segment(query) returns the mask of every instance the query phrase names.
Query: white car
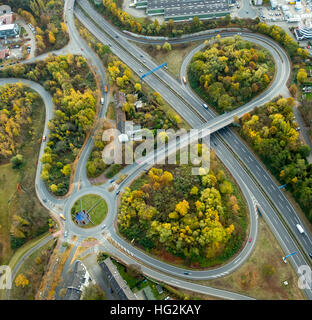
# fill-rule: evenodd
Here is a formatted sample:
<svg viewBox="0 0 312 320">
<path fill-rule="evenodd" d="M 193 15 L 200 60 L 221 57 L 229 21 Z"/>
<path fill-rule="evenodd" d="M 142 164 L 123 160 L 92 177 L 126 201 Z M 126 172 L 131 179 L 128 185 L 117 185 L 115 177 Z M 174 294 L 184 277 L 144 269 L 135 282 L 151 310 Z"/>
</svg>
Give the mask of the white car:
<svg viewBox="0 0 312 320">
<path fill-rule="evenodd" d="M 68 235 L 68 231 L 65 231 L 64 235 L 65 239 Z"/>
</svg>

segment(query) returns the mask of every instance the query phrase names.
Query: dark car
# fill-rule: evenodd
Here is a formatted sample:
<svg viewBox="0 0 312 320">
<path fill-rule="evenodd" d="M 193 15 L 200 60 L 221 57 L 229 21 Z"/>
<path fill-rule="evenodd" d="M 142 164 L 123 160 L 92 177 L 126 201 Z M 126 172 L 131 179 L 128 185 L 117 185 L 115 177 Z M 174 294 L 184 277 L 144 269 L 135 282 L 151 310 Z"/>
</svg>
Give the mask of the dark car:
<svg viewBox="0 0 312 320">
<path fill-rule="evenodd" d="M 184 272 L 185 275 L 189 275 L 191 273 L 187 272 Z"/>
<path fill-rule="evenodd" d="M 312 260 L 312 252 L 310 252 L 309 255 Z"/>
<path fill-rule="evenodd" d="M 116 192 L 116 195 L 119 195 L 120 194 L 120 190 Z"/>
</svg>

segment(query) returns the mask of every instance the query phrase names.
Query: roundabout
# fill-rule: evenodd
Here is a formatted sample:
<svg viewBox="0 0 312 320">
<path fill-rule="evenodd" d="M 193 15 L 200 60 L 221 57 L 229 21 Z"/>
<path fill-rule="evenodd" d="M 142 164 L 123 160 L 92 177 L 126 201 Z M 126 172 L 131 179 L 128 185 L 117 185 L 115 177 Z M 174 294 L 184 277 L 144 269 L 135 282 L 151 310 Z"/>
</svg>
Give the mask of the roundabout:
<svg viewBox="0 0 312 320">
<path fill-rule="evenodd" d="M 73 234 L 79 235 L 84 237 L 93 236 L 102 232 L 103 232 L 104 226 L 109 226 L 109 222 L 108 222 L 111 218 L 112 213 L 113 203 L 111 196 L 107 191 L 101 188 L 97 187 L 87 187 L 77 192 L 66 200 L 64 207 L 64 215 L 66 219 L 65 224 L 66 230 Z M 90 214 L 89 225 L 85 226 L 81 222 L 81 226 L 75 222 L 74 223 L 73 214 L 84 210 Z M 105 210 L 105 214 L 98 212 L 100 213 L 97 219 L 97 223 L 92 225 L 92 217 L 93 217 L 91 209 L 95 209 L 95 206 L 99 200 L 102 201 L 101 206 Z M 81 198 L 83 200 L 89 199 L 86 201 L 80 202 Z M 84 208 L 83 203 L 87 204 Z M 75 211 L 75 204 L 77 209 Z M 94 199 L 96 201 L 91 201 Z M 82 217 L 85 215 L 81 215 Z"/>
<path fill-rule="evenodd" d="M 107 205 L 105 200 L 100 196 L 92 194 L 83 196 L 76 201 L 71 209 L 71 218 L 76 224 L 82 228 L 92 228 L 102 223 L 107 213 Z"/>
</svg>

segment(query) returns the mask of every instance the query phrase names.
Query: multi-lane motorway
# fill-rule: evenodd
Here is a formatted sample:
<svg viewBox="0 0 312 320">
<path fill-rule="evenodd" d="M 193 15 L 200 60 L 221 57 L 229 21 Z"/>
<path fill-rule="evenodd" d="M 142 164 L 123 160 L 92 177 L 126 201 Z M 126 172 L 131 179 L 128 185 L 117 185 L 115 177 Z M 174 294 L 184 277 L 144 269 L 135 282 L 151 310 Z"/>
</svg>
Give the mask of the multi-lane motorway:
<svg viewBox="0 0 312 320">
<path fill-rule="evenodd" d="M 277 68 L 275 78 L 271 86 L 254 100 L 240 108 L 230 113 L 224 114 L 212 120 L 209 120 L 216 116 L 210 111 L 206 112 L 202 107 L 202 102 L 189 90 L 185 90 L 185 87 L 179 83 L 163 70 L 159 70 L 155 74 L 145 78 L 147 83 L 156 91 L 161 92 L 163 97 L 175 108 L 177 112 L 183 116 L 192 127 L 198 128 L 202 122 L 206 122 L 204 126 L 208 128 L 212 131 L 219 130 L 218 134 L 236 154 L 245 168 L 252 173 L 253 179 L 259 186 L 253 184 L 247 173 L 239 176 L 244 177 L 245 183 L 251 188 L 254 193 L 258 193 L 257 200 L 261 198 L 260 195 L 262 190 L 278 210 L 288 224 L 288 226 L 295 235 L 307 254 L 312 248 L 311 235 L 306 227 L 306 236 L 301 236 L 295 226 L 298 223 L 305 225 L 298 217 L 295 211 L 284 195 L 279 189 L 263 167 L 248 150 L 244 144 L 228 129 L 220 129 L 233 121 L 234 115 L 241 116 L 255 107 L 261 105 L 277 96 L 281 91 L 285 91 L 285 87 L 290 71 L 290 63 L 287 55 L 283 49 L 272 40 L 261 35 L 244 32 L 242 36 L 247 39 L 263 46 L 271 53 L 275 61 Z M 151 69 L 156 66 L 147 54 L 127 41 L 123 34 L 115 29 L 92 8 L 88 2 L 78 0 L 77 2 L 93 21 L 87 18 L 79 8 L 76 8 L 75 13 L 77 17 L 101 42 L 110 44 L 112 51 L 130 66 L 135 71 L 139 74 L 139 69 L 143 67 L 143 72 Z M 266 210 L 270 205 L 268 201 L 264 202 L 257 201 Z M 279 218 L 272 208 L 272 217 L 271 221 L 278 221 Z M 196 40 L 206 38 L 207 40 L 207 35 L 199 35 L 193 38 Z M 182 71 L 181 75 L 185 74 L 186 62 Z M 233 35 L 233 33 L 225 33 L 224 36 Z M 218 147 L 214 146 L 216 150 L 218 155 Z M 185 39 L 182 41 L 190 41 L 190 39 Z M 145 64 L 141 57 L 144 56 Z M 223 160 L 222 155 L 218 156 Z M 131 39 L 136 41 L 136 37 Z M 292 249 L 286 245 L 290 251 Z M 140 38 L 140 42 L 144 41 Z"/>
<path fill-rule="evenodd" d="M 271 228 L 284 250 L 285 254 L 295 251 L 298 253 L 289 259 L 296 271 L 300 265 L 309 264 L 306 253 L 312 250 L 312 238 L 306 227 L 305 236 L 300 235 L 295 227 L 296 223 L 304 224 L 298 217 L 294 209 L 263 167 L 242 142 L 230 129 L 224 127 L 233 122 L 234 115 L 240 116 L 258 106 L 270 100 L 286 89 L 285 85 L 290 73 L 290 64 L 287 54 L 275 42 L 261 35 L 243 32 L 242 37 L 267 48 L 271 53 L 276 63 L 276 74 L 271 86 L 254 100 L 234 111 L 217 117 L 212 111 L 203 109 L 201 100 L 186 86 L 176 81 L 165 70 L 160 70 L 146 78 L 146 83 L 156 91 L 194 128 L 205 128 L 217 133 L 211 134 L 211 145 L 215 150 L 217 155 L 235 178 L 246 198 L 250 212 L 250 233 L 254 240 L 251 244 L 247 243 L 241 252 L 227 264 L 221 267 L 205 271 L 192 271 L 186 276 L 184 270 L 159 261 L 135 248 L 118 236 L 114 223 L 117 211 L 117 194 L 108 192 L 109 182 L 97 188 L 91 185 L 86 176 L 85 167 L 92 145 L 91 137 L 86 143 L 79 160 L 75 175 L 72 195 L 64 199 L 56 199 L 48 192 L 40 178 L 41 164 L 38 164 L 36 180 L 36 192 L 43 205 L 56 214 L 64 213 L 68 218 L 64 227 L 71 233 L 83 238 L 91 235 L 103 241 L 103 245 L 117 255 L 122 255 L 126 261 L 141 262 L 143 271 L 159 280 L 192 290 L 231 299 L 249 298 L 240 295 L 210 288 L 195 285 L 182 279 L 209 279 L 222 276 L 231 272 L 239 267 L 251 253 L 257 237 L 258 217 L 255 208 L 256 204 L 260 207 L 264 218 Z M 65 3 L 65 19 L 70 35 L 70 41 L 66 51 L 80 53 L 86 57 L 101 79 L 101 85 L 106 82 L 104 69 L 100 60 L 80 37 L 74 23 L 74 14 L 83 25 L 100 41 L 111 46 L 111 50 L 135 72 L 140 75 L 139 70 L 148 71 L 156 66 L 148 55 L 130 42 L 129 39 L 147 43 L 151 41 L 155 43 L 164 41 L 157 39 L 152 40 L 132 37 L 117 30 L 101 17 L 90 5 L 88 1 L 76 1 L 83 10 L 78 7 L 74 8 L 75 0 L 70 0 Z M 102 236 L 103 225 L 87 230 L 78 227 L 70 220 L 70 207 L 81 194 L 97 193 L 107 201 L 109 210 L 105 223 L 105 237 Z M 129 175 L 114 191 L 121 190 L 146 169 L 152 165 L 148 160 L 125 167 L 123 172 Z M 42 95 L 47 110 L 44 134 L 48 135 L 47 121 L 53 116 L 53 107 L 51 96 L 36 83 L 23 81 Z M 185 42 L 211 38 L 216 34 L 191 36 L 173 41 Z M 107 98 L 98 115 L 101 119 L 105 115 L 108 102 Z M 186 67 L 191 55 L 191 53 L 182 64 L 181 75 L 186 74 Z M 108 235 L 121 248 L 121 252 L 107 240 Z M 304 289 L 306 296 L 312 298 L 311 289 Z M 235 32 L 225 32 L 223 36 L 232 36 Z M 40 152 L 41 156 L 45 143 L 42 144 Z M 16 81 L 5 79 L 5 83 Z M 178 275 L 179 281 L 173 277 Z"/>
</svg>

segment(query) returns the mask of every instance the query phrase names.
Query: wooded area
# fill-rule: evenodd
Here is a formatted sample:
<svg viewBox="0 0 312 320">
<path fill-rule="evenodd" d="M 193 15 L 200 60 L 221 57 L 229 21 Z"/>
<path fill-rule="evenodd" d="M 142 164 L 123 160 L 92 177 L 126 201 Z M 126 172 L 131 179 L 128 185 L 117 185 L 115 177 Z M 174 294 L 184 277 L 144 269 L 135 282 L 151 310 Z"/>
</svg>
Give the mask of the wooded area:
<svg viewBox="0 0 312 320">
<path fill-rule="evenodd" d="M 207 102 L 215 107 L 219 112 L 230 111 L 244 104 L 261 92 L 268 86 L 272 79 L 274 74 L 274 64 L 268 51 L 263 48 L 258 47 L 254 44 L 250 42 L 242 40 L 240 36 L 220 39 L 219 34 L 213 44 L 208 42 L 204 50 L 196 53 L 193 57 L 188 70 L 188 76 L 191 85 L 195 90 L 200 87 L 201 96 L 205 97 Z"/>
<path fill-rule="evenodd" d="M 134 184 L 132 189 L 128 188 L 122 196 L 118 214 L 118 224 L 120 232 L 138 245 L 153 253 L 158 253 L 164 250 L 170 254 L 184 259 L 184 263 L 196 267 L 202 267 L 220 264 L 237 252 L 241 246 L 246 235 L 247 221 L 245 204 L 236 186 L 230 179 L 217 160 L 214 151 L 211 151 L 211 169 L 208 174 L 201 176 L 191 174 L 191 167 L 187 165 L 177 166 L 167 166 L 163 169 L 154 167 Z"/>
<path fill-rule="evenodd" d="M 53 95 L 53 101 L 56 106 L 55 116 L 49 123 L 50 134 L 48 138 L 48 142 L 41 159 L 43 166 L 41 177 L 46 183 L 53 194 L 62 195 L 66 194 L 68 190 L 71 171 L 71 166 L 84 142 L 86 134 L 92 127 L 95 118 L 97 97 L 95 81 L 94 77 L 87 64 L 86 59 L 81 56 L 67 55 L 66 56 L 50 57 L 35 64 L 24 65 L 20 64 L 2 69 L 0 75 L 3 77 L 23 77 L 41 83 L 45 89 Z"/>
<path fill-rule="evenodd" d="M 278 180 L 283 184 L 287 184 L 287 187 L 292 193 L 305 213 L 310 222 L 312 222 L 312 164 L 308 164 L 306 159 L 310 152 L 309 147 L 301 143 L 299 139 L 299 134 L 296 130 L 297 125 L 294 121 L 294 116 L 292 109 L 294 102 L 294 98 L 279 98 L 261 107 L 254 110 L 254 112 L 245 114 L 240 121 L 242 126 L 241 131 L 242 136 L 249 142 L 262 159 L 267 166 Z"/>
</svg>

